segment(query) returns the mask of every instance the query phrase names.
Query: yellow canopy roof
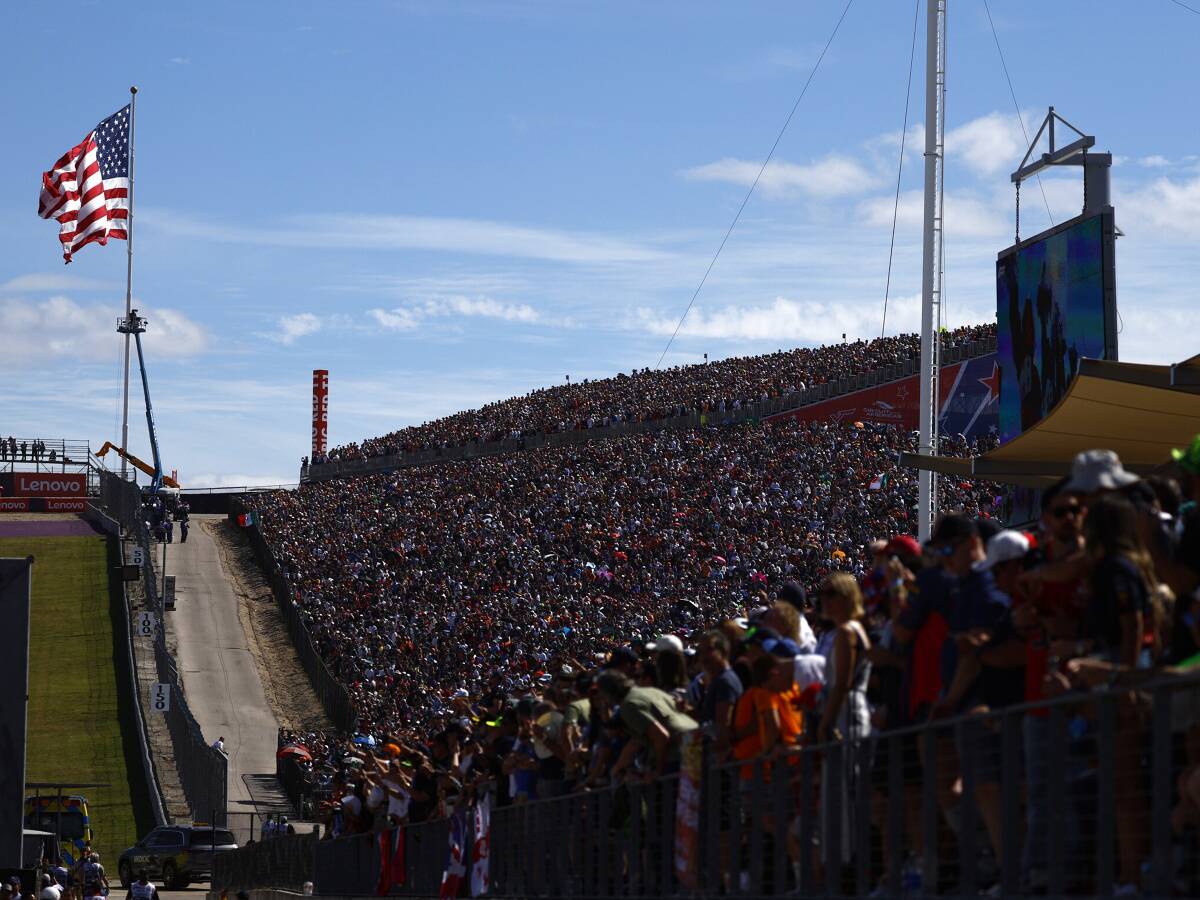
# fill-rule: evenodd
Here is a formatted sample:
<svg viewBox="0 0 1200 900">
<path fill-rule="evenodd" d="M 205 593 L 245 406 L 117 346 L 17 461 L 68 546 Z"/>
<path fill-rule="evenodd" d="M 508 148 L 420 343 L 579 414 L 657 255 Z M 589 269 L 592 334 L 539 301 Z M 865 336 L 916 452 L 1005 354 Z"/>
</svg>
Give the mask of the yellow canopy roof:
<svg viewBox="0 0 1200 900">
<path fill-rule="evenodd" d="M 1175 366 L 1157 366 L 1084 359 L 1065 396 L 1039 423 L 1004 445 L 978 458 L 956 459 L 904 453 L 900 463 L 957 477 L 977 477 L 999 482 L 1040 486 L 1069 473 L 1074 455 L 1085 450 L 1101 448 L 1116 451 L 1127 469 L 1142 473 L 1153 471 L 1169 461 L 1171 449 L 1186 446 L 1200 429 L 1200 356 Z"/>
</svg>

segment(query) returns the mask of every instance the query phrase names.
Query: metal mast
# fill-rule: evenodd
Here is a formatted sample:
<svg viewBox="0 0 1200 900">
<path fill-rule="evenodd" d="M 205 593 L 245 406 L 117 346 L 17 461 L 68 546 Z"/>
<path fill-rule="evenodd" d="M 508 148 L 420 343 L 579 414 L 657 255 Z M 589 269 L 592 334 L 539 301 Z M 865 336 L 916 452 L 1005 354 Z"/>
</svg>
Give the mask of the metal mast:
<svg viewBox="0 0 1200 900">
<path fill-rule="evenodd" d="M 942 197 L 943 185 L 945 70 L 946 66 L 945 29 L 947 0 L 927 0 L 926 114 L 924 164 L 924 208 L 920 382 L 919 452 L 923 455 L 938 455 L 937 410 L 938 404 L 939 330 L 941 319 L 941 293 Z M 918 537 L 923 542 L 929 538 L 938 506 L 936 475 L 928 470 L 919 470 Z"/>
</svg>

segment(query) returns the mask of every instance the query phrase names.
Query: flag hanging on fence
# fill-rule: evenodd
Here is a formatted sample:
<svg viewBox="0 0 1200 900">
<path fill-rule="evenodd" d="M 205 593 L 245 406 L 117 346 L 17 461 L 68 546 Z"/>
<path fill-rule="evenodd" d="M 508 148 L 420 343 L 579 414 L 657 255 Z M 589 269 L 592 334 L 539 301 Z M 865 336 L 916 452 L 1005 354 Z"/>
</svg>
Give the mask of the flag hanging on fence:
<svg viewBox="0 0 1200 900">
<path fill-rule="evenodd" d="M 460 812 L 450 817 L 448 822 L 449 840 L 447 860 L 439 893 L 441 900 L 457 897 L 466 872 L 465 863 L 465 816 Z"/>
<path fill-rule="evenodd" d="M 472 897 L 479 897 L 488 893 L 490 886 L 490 824 L 491 794 L 485 794 L 472 810 L 473 835 L 471 881 L 470 889 Z"/>
<path fill-rule="evenodd" d="M 405 834 L 404 827 L 386 830 L 378 834 L 379 862 L 379 879 L 376 890 L 377 896 L 387 896 L 393 886 L 404 885 L 406 872 L 405 865 Z"/>
<path fill-rule="evenodd" d="M 105 245 L 109 238 L 128 239 L 129 194 L 130 188 L 129 153 L 132 119 L 130 106 L 126 105 L 96 126 L 81 142 L 66 153 L 43 175 L 38 215 L 46 219 L 53 218 L 61 224 L 59 236 L 65 262 L 69 263 L 74 252 L 93 241 Z"/>
</svg>

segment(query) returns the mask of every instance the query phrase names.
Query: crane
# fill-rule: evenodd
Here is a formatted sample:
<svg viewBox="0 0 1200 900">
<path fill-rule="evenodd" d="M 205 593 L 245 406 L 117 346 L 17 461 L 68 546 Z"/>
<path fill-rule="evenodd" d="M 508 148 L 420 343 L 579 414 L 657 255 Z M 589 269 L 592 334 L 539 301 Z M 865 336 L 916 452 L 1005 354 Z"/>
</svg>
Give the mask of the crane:
<svg viewBox="0 0 1200 900">
<path fill-rule="evenodd" d="M 146 330 L 147 320 L 139 316 L 137 309 L 130 309 L 126 317 L 118 320 L 117 332 L 128 335 L 132 334 L 135 339 L 146 408 L 146 415 L 153 460 L 153 470 L 143 463 L 138 467 L 151 476 L 150 493 L 157 494 L 163 486 L 164 478 L 157 438 L 140 335 Z M 118 449 L 123 457 L 132 461 L 125 448 L 113 448 Z"/>
<path fill-rule="evenodd" d="M 121 457 L 125 459 L 133 466 L 153 478 L 154 468 L 136 456 L 127 452 L 111 442 L 106 441 L 95 455 L 102 458 L 111 450 L 115 452 Z M 164 474 L 162 478 L 163 485 L 171 488 L 178 489 L 179 485 L 176 479 Z"/>
</svg>

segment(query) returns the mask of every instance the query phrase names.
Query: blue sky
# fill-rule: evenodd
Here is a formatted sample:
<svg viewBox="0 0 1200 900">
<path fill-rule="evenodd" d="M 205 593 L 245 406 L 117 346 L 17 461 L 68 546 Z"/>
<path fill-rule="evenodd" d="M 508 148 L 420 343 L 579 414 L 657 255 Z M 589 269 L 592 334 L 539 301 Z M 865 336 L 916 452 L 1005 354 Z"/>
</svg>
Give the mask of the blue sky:
<svg viewBox="0 0 1200 900">
<path fill-rule="evenodd" d="M 85 248 L 68 268 L 61 265 L 55 225 L 35 216 L 39 174 L 138 87 L 134 299 L 152 323 L 146 345 L 164 460 L 187 486 L 293 481 L 309 442 L 311 369 L 331 370 L 330 437 L 338 444 L 542 386 L 654 364 L 842 9 L 843 0 L 737 3 L 399 0 L 331 3 L 77 3 L 67 21 L 30 4 L 6 4 L 0 20 L 6 67 L 4 169 L 0 181 L 0 369 L 8 385 L 0 432 L 117 439 L 120 341 L 113 328 L 124 299 L 125 244 Z M 906 0 L 857 0 L 667 360 L 671 364 L 879 334 L 914 5 Z M 1192 108 L 1200 83 L 1194 63 L 1200 18 L 1167 0 L 1112 4 L 990 2 L 1023 116 L 1035 126 L 1049 103 L 1114 153 L 1123 359 L 1168 362 L 1200 351 L 1194 335 L 1200 266 L 1200 169 Z M 981 2 L 951 4 L 948 114 L 947 303 L 950 326 L 994 318 L 994 253 L 1012 241 L 1013 197 L 1007 176 L 1026 149 Z M 915 330 L 918 320 L 922 94 L 920 40 L 887 332 Z M 1055 222 L 1074 215 L 1082 202 L 1077 171 L 1043 182 Z M 1023 194 L 1023 236 L 1050 224 L 1034 188 Z M 79 35 L 99 29 L 107 53 L 87 52 Z M 145 450 L 144 421 L 132 417 L 131 449 Z"/>
</svg>

